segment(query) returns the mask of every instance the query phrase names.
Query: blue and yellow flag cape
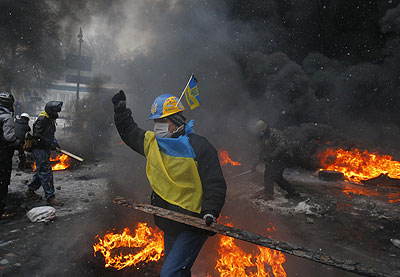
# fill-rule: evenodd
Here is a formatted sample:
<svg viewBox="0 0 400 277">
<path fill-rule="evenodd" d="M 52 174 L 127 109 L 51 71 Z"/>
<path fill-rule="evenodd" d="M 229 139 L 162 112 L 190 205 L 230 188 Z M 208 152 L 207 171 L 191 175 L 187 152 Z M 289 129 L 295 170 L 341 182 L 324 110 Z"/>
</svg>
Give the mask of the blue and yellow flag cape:
<svg viewBox="0 0 400 277">
<path fill-rule="evenodd" d="M 202 207 L 202 197 L 203 193 L 202 184 L 197 167 L 196 155 L 190 143 L 188 135 L 193 133 L 193 121 L 190 121 L 185 127 L 185 134 L 176 138 L 156 138 L 154 132 L 148 130 L 145 134 L 144 145 L 144 153 L 147 159 L 146 172 L 149 181 L 152 188 L 161 198 L 170 203 L 181 207 L 192 212 L 200 214 Z"/>
<path fill-rule="evenodd" d="M 184 93 L 185 95 L 186 100 L 191 109 L 194 109 L 200 105 L 199 98 L 199 93 L 197 84 L 197 80 L 194 76 L 193 74 L 192 74 L 187 85 Z"/>
</svg>

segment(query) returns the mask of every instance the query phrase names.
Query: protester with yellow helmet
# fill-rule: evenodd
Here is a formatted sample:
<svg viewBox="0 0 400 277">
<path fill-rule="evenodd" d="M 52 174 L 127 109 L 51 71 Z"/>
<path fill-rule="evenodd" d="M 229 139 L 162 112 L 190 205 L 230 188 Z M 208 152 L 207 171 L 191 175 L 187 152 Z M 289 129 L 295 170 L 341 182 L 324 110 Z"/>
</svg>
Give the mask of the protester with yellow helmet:
<svg viewBox="0 0 400 277">
<path fill-rule="evenodd" d="M 212 224 L 219 215 L 225 200 L 226 192 L 226 184 L 220 166 L 217 152 L 207 139 L 194 133 L 193 128 L 193 120 L 188 123 L 182 113 L 185 109 L 176 96 L 169 94 L 164 94 L 156 98 L 152 105 L 149 119 L 154 120 L 154 131 L 147 131 L 140 129 L 133 119 L 131 110 L 126 108 L 126 96 L 122 90 L 112 97 L 115 114 L 114 118 L 117 129 L 124 142 L 135 151 L 147 158 L 146 173 L 150 184 L 153 190 L 151 201 L 153 205 L 190 215 L 204 218 L 206 226 Z M 203 230 L 155 216 L 155 224 L 164 231 L 164 249 L 166 258 L 159 276 L 190 276 L 190 270 L 209 233 Z"/>
</svg>

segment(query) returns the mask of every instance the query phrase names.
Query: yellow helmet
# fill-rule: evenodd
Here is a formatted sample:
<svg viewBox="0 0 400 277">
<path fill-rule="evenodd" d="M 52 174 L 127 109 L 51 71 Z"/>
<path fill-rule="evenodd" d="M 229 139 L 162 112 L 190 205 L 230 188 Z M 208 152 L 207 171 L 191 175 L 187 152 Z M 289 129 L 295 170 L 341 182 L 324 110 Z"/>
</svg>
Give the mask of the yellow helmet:
<svg viewBox="0 0 400 277">
<path fill-rule="evenodd" d="M 149 119 L 156 119 L 163 118 L 168 116 L 185 110 L 184 106 L 180 101 L 178 105 L 178 98 L 171 94 L 163 94 L 161 95 L 155 99 L 151 107 L 151 110 Z"/>
</svg>

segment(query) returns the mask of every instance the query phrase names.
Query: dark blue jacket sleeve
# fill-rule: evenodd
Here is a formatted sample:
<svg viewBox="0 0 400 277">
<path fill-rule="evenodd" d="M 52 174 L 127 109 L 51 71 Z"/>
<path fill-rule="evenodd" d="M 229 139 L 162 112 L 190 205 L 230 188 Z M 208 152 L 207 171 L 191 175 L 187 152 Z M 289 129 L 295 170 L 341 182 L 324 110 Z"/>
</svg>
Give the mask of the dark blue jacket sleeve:
<svg viewBox="0 0 400 277">
<path fill-rule="evenodd" d="M 227 187 L 220 165 L 217 151 L 206 138 L 192 133 L 190 136 L 190 142 L 196 154 L 196 160 L 198 163 L 198 170 L 203 188 L 202 206 L 201 217 L 208 213 L 218 217 L 225 202 Z"/>
<path fill-rule="evenodd" d="M 144 143 L 145 131 L 139 128 L 137 124 L 134 121 L 132 117 L 132 113 L 130 109 L 124 108 L 120 108 L 115 110 L 114 119 L 117 129 L 123 141 L 131 148 L 135 151 L 144 156 Z"/>
</svg>

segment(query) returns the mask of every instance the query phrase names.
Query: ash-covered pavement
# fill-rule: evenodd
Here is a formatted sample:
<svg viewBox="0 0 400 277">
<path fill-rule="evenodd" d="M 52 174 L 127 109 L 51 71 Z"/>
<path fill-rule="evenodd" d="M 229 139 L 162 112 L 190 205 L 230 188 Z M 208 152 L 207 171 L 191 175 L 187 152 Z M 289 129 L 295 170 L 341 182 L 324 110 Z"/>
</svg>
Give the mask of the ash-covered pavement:
<svg viewBox="0 0 400 277">
<path fill-rule="evenodd" d="M 228 197 L 229 212 L 234 214 L 239 201 L 248 205 L 246 213 L 252 215 L 252 223 L 248 226 L 249 221 L 239 220 L 235 227 L 249 229 L 259 229 L 258 233 L 264 233 L 270 221 L 278 230 L 272 234 L 272 238 L 292 243 L 316 251 L 321 251 L 332 256 L 349 259 L 358 262 L 367 267 L 372 267 L 395 276 L 400 276 L 400 249 L 391 243 L 391 239 L 397 239 L 400 235 L 400 203 L 389 203 L 387 196 L 387 188 L 377 187 L 365 188 L 377 192 L 377 196 L 360 195 L 343 192 L 350 187 L 356 188 L 360 186 L 343 182 L 327 182 L 319 180 L 316 175 L 306 171 L 290 169 L 285 171 L 285 178 L 294 183 L 301 194 L 300 199 L 288 199 L 284 197 L 285 193 L 278 188 L 275 188 L 276 193 L 274 201 L 266 201 L 262 199 L 262 173 L 258 172 L 250 176 L 244 176 L 228 182 L 231 200 Z M 287 260 L 284 266 L 289 276 L 355 276 L 355 275 L 286 255 Z M 240 214 L 244 207 L 236 209 L 236 213 Z M 390 188 L 399 192 L 400 189 Z"/>
<path fill-rule="evenodd" d="M 85 241 L 84 236 L 92 237 L 92 233 L 85 234 L 85 229 L 96 223 L 97 219 L 102 216 L 101 211 L 107 209 L 109 189 L 104 162 L 91 161 L 75 168 L 62 171 L 54 171 L 54 178 L 57 198 L 64 202 L 64 206 L 56 207 L 56 217 L 54 221 L 47 223 L 31 223 L 25 214 L 30 208 L 49 205 L 45 200 L 34 201 L 25 199 L 26 184 L 32 179 L 33 172 L 27 171 L 18 171 L 13 167 L 12 177 L 7 204 L 9 210 L 17 214 L 13 217 L 0 222 L 0 276 L 49 276 L 57 272 L 63 275 L 68 275 L 74 262 L 69 261 L 71 249 L 78 255 L 79 249 L 83 249 L 80 244 Z M 44 193 L 42 187 L 36 192 L 44 198 Z M 90 243 L 85 247 L 90 247 Z"/>
</svg>

